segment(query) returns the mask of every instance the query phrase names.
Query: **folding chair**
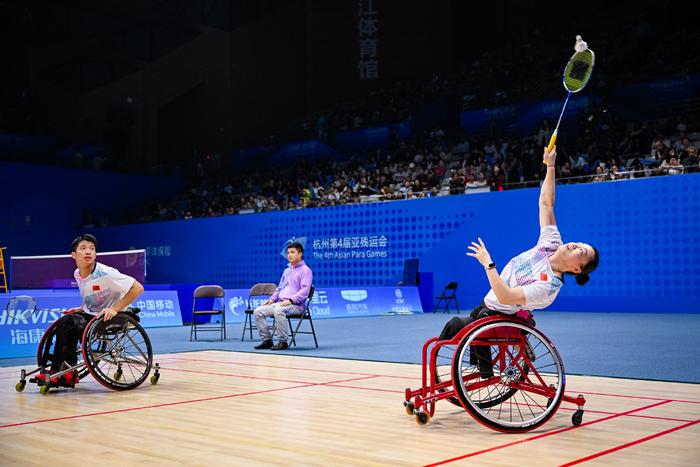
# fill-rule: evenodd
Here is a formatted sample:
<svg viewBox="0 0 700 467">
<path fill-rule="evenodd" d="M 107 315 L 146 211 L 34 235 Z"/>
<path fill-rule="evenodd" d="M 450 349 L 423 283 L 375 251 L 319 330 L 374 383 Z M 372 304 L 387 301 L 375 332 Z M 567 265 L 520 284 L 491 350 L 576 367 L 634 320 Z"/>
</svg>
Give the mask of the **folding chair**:
<svg viewBox="0 0 700 467">
<path fill-rule="evenodd" d="M 305 302 L 304 309 L 299 315 L 291 314 L 286 316 L 289 324 L 291 337 L 292 341 L 292 345 L 296 346 L 296 336 L 299 334 L 309 334 L 313 335 L 315 346 L 318 349 L 318 344 L 316 335 L 309 306 L 315 290 L 314 290 L 313 284 L 310 288 L 309 294 Z M 308 320 L 309 322 L 311 331 L 299 331 L 301 325 L 304 320 Z M 293 319 L 299 320 L 294 328 L 293 326 Z"/>
<path fill-rule="evenodd" d="M 442 312 L 445 313 L 450 313 L 449 307 L 451 302 L 454 301 L 456 308 L 457 313 L 459 313 L 459 306 L 457 300 L 456 291 L 458 287 L 458 282 L 449 282 L 445 287 L 443 291 L 439 297 L 435 297 L 438 301 L 436 304 L 434 312 L 438 312 L 442 303 L 443 307 Z"/>
<path fill-rule="evenodd" d="M 275 292 L 277 285 L 273 283 L 256 283 L 250 290 L 246 305 L 244 326 L 241 341 L 244 341 L 246 328 L 248 329 L 252 340 L 253 336 L 252 331 L 257 328 L 253 318 L 253 314 L 256 307 L 254 302 L 256 297 L 264 296 L 269 297 Z"/>
<path fill-rule="evenodd" d="M 221 286 L 215 285 L 204 285 L 196 288 L 193 297 L 193 303 L 192 320 L 190 338 L 191 342 L 194 333 L 194 340 L 197 340 L 197 330 L 201 331 L 221 331 L 221 340 L 226 339 L 225 315 L 226 317 L 225 309 L 224 290 Z M 221 315 L 221 321 L 220 326 L 197 326 L 197 317 L 204 315 Z M 211 309 L 207 310 L 196 310 L 197 299 L 213 299 Z M 221 309 L 216 309 L 217 299 L 220 299 Z"/>
</svg>

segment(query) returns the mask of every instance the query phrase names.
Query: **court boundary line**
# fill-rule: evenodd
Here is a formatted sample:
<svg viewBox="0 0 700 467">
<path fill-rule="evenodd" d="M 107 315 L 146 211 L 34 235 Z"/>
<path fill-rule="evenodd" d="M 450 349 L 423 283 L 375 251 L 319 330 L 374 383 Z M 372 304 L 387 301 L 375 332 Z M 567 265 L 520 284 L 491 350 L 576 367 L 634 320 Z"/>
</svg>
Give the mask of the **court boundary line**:
<svg viewBox="0 0 700 467">
<path fill-rule="evenodd" d="M 700 423 L 700 420 L 695 420 L 681 425 L 634 440 L 587 456 L 560 465 L 560 467 L 566 467 L 575 465 L 622 450 L 671 433 L 694 425 Z"/>
<path fill-rule="evenodd" d="M 426 464 L 422 467 L 432 467 L 442 465 L 477 456 L 483 454 L 507 448 L 516 445 L 538 440 L 547 437 L 553 436 L 565 432 L 591 425 L 603 422 L 637 412 L 650 409 L 659 406 L 672 402 L 673 401 L 667 400 L 627 411 L 617 414 L 583 423 L 579 426 L 571 426 L 559 429 L 511 442 L 472 452 L 462 455 L 439 461 L 432 463 Z"/>
<path fill-rule="evenodd" d="M 241 362 L 236 362 L 202 359 L 178 359 L 181 361 L 201 362 L 208 363 L 221 363 L 231 365 L 250 366 L 266 368 L 285 369 L 299 370 L 315 372 L 328 373 L 359 375 L 365 375 L 369 373 L 355 372 L 351 372 L 339 370 L 333 370 L 286 366 L 278 365 L 260 364 Z M 413 377 L 391 375 L 380 375 L 384 377 L 400 379 L 409 379 Z M 382 362 L 391 364 L 394 362 Z M 298 355 L 288 355 L 296 357 Z M 343 359 L 334 359 L 337 360 L 345 360 Z"/>
</svg>

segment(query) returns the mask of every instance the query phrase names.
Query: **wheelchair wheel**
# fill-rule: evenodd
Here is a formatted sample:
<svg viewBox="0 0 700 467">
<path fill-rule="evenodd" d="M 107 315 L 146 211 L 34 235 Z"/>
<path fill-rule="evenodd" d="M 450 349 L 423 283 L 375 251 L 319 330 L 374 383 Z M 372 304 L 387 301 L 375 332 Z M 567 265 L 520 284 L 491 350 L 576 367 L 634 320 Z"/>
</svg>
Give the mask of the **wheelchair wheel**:
<svg viewBox="0 0 700 467">
<path fill-rule="evenodd" d="M 151 370 L 153 357 L 150 340 L 145 331 L 135 319 L 125 314 L 120 314 L 106 322 L 101 318 L 93 319 L 84 331 L 82 342 L 82 351 L 86 366 L 91 375 L 102 385 L 113 390 L 129 390 L 137 387 L 145 381 Z"/>
<path fill-rule="evenodd" d="M 37 366 L 43 368 L 49 365 L 54 357 L 54 348 L 56 332 L 56 327 L 57 321 L 54 321 L 46 330 L 42 336 L 37 347 Z M 84 379 L 90 372 L 82 365 L 82 353 L 80 347 L 77 347 L 76 351 L 77 355 L 77 360 L 79 369 L 78 376 L 80 380 Z"/>
<path fill-rule="evenodd" d="M 565 376 L 563 364 L 555 347 L 544 335 L 528 324 L 503 319 L 489 321 L 475 328 L 463 337 L 457 348 L 452 369 L 456 393 L 462 405 L 477 421 L 495 430 L 505 432 L 524 432 L 539 427 L 551 418 L 560 405 L 565 390 Z"/>
</svg>

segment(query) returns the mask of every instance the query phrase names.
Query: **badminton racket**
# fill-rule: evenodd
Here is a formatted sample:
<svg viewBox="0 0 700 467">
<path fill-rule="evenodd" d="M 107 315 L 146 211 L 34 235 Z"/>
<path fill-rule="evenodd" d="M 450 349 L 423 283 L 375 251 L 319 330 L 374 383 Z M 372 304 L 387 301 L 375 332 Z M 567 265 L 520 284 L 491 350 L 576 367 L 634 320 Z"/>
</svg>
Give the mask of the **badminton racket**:
<svg viewBox="0 0 700 467">
<path fill-rule="evenodd" d="M 569 60 L 565 68 L 563 75 L 563 86 L 568 93 L 560 114 L 556 127 L 551 137 L 547 148 L 547 152 L 551 151 L 556 142 L 560 124 L 571 94 L 580 92 L 587 84 L 591 76 L 595 62 L 595 55 L 593 51 L 589 49 L 587 43 L 582 39 L 580 35 L 576 36 L 575 52 Z"/>
</svg>

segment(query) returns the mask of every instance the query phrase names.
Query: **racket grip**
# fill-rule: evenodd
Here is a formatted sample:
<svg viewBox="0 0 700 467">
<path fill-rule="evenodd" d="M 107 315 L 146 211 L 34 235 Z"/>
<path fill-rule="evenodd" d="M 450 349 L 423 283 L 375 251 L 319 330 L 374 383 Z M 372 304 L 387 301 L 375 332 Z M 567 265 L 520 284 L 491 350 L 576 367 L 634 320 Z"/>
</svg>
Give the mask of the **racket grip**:
<svg viewBox="0 0 700 467">
<path fill-rule="evenodd" d="M 547 148 L 547 152 L 551 152 L 556 142 L 557 138 L 557 130 L 555 130 L 552 135 L 550 139 L 550 141 Z M 543 158 L 543 163 L 547 164 L 546 163 Z"/>
</svg>

